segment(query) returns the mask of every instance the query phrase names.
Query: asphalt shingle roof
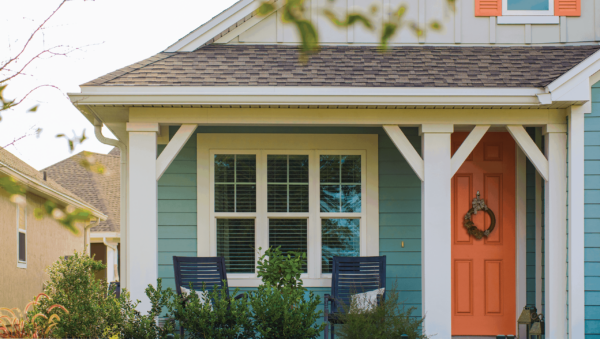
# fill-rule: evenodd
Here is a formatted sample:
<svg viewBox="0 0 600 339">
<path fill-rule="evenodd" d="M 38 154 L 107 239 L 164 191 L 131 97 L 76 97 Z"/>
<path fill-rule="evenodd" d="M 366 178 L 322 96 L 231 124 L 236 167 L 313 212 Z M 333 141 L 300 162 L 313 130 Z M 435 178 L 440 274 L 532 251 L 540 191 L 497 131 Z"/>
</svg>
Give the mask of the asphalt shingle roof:
<svg viewBox="0 0 600 339">
<path fill-rule="evenodd" d="M 459 47 L 412 46 L 391 48 L 384 54 L 373 47 L 335 46 L 323 46 L 320 52 L 312 55 L 306 64 L 299 63 L 299 50 L 293 46 L 253 45 L 212 45 L 205 46 L 193 52 L 162 53 L 89 82 L 82 86 L 315 86 L 338 87 L 544 87 L 598 50 L 598 45 L 564 46 L 474 47 L 465 46 Z"/>
<path fill-rule="evenodd" d="M 105 166 L 106 174 L 100 174 L 89 171 L 79 164 L 83 153 L 77 154 L 53 165 L 45 169 L 48 178 L 52 179 L 73 192 L 82 197 L 97 209 L 109 217 L 106 221 L 102 221 L 96 226 L 92 227 L 92 232 L 120 232 L 120 152 L 115 148 L 108 155 L 92 153 L 97 162 Z"/>
</svg>

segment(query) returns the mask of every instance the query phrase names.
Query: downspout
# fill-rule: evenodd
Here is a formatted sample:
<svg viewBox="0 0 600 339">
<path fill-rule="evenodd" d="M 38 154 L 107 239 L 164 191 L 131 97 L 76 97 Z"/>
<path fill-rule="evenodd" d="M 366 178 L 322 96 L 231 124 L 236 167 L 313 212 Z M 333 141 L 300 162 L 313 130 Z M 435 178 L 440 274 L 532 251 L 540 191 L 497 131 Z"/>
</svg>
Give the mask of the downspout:
<svg viewBox="0 0 600 339">
<path fill-rule="evenodd" d="M 89 256 L 91 256 L 90 233 L 90 229 L 95 226 L 98 226 L 100 222 L 100 218 L 97 218 L 95 223 L 96 224 L 92 225 L 91 221 L 90 224 L 84 227 L 84 252 Z"/>
<path fill-rule="evenodd" d="M 114 255 L 113 260 L 113 262 L 111 263 L 114 274 L 114 281 L 118 282 L 119 280 L 119 274 L 117 266 L 115 262 L 118 257 L 118 250 L 117 246 L 112 243 L 108 242 L 107 243 L 106 237 L 103 237 L 103 241 L 104 245 L 113 250 Z"/>
<path fill-rule="evenodd" d="M 127 274 L 128 270 L 127 265 L 127 243 L 128 241 L 127 236 L 128 224 L 127 226 L 128 211 L 127 206 L 128 196 L 128 192 L 127 188 L 128 184 L 128 154 L 126 145 L 118 140 L 107 138 L 102 135 L 102 122 L 96 118 L 94 121 L 95 131 L 95 136 L 101 143 L 113 146 L 119 148 L 120 152 L 120 232 L 121 254 L 120 265 L 121 269 L 124 274 L 118 274 L 121 282 L 121 289 L 127 288 Z"/>
</svg>

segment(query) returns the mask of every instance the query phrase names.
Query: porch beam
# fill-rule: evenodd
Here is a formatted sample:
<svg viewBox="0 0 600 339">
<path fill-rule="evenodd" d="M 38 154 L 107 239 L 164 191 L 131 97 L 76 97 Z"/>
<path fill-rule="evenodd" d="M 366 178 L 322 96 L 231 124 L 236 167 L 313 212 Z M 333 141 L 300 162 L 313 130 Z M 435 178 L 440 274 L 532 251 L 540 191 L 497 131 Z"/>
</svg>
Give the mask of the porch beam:
<svg viewBox="0 0 600 339">
<path fill-rule="evenodd" d="M 451 160 L 451 177 L 457 172 L 464 162 L 469 156 L 474 149 L 490 127 L 490 125 L 477 125 L 470 133 L 453 156 Z"/>
<path fill-rule="evenodd" d="M 151 309 L 150 302 L 144 291 L 149 284 L 155 285 L 158 277 L 158 238 L 157 189 L 156 172 L 157 134 L 159 130 L 158 124 L 145 124 L 127 123 L 127 130 L 129 134 L 129 213 L 127 245 L 127 266 L 129 270 L 128 290 L 130 291 L 132 300 L 141 300 L 136 309 L 144 314 Z"/>
<path fill-rule="evenodd" d="M 535 143 L 528 134 L 525 129 L 522 125 L 507 125 L 506 127 L 508 131 L 512 136 L 518 145 L 523 151 L 527 156 L 541 176 L 547 181 L 549 180 L 549 166 L 548 161 L 544 155 L 539 149 Z"/>
<path fill-rule="evenodd" d="M 451 134 L 453 130 L 453 124 L 423 124 L 419 130 L 422 137 L 422 151 L 424 162 L 424 180 L 422 184 L 422 226 L 421 231 L 422 253 L 422 310 L 424 319 L 423 330 L 426 335 L 435 335 L 440 338 L 452 338 L 451 246 L 451 187 Z"/>
<path fill-rule="evenodd" d="M 229 125 L 246 126 L 280 126 L 284 125 L 297 126 L 362 126 L 379 127 L 383 125 L 400 125 L 408 127 L 417 127 L 423 124 L 481 125 L 489 124 L 494 126 L 515 125 L 540 126 L 556 123 L 564 123 L 566 116 L 565 109 L 535 109 L 523 111 L 516 109 L 428 109 L 341 109 L 303 108 L 286 103 L 284 108 L 170 108 L 148 107 L 130 107 L 129 112 L 130 122 L 148 122 L 164 124 L 185 124 L 192 123 L 204 126 Z"/>
<path fill-rule="evenodd" d="M 584 153 L 584 116 L 589 109 L 584 106 L 573 106 L 569 109 L 568 156 L 569 154 L 568 183 L 568 253 L 569 263 L 568 267 L 569 305 L 569 339 L 585 339 L 585 292 L 584 251 L 585 243 L 584 216 L 585 212 L 584 185 L 585 164 Z"/>
<path fill-rule="evenodd" d="M 183 124 L 169 142 L 156 161 L 156 180 L 158 181 L 181 150 L 195 131 L 197 127 L 197 124 Z"/>
<path fill-rule="evenodd" d="M 543 280 L 542 271 L 542 255 L 543 239 L 542 235 L 543 203 L 543 189 L 544 181 L 540 174 L 536 170 L 535 177 L 535 252 L 536 296 L 536 306 L 539 311 L 542 312 L 542 284 Z M 542 149 L 542 136 L 541 129 L 536 129 L 535 134 L 535 142 L 539 149 Z"/>
<path fill-rule="evenodd" d="M 405 159 L 422 182 L 425 180 L 424 175 L 424 163 L 421 157 L 407 138 L 398 125 L 384 125 L 383 128 L 397 148 L 401 153 Z"/>
<path fill-rule="evenodd" d="M 567 338 L 567 246 L 565 239 L 567 228 L 567 145 L 566 125 L 548 125 L 542 129 L 545 136 L 545 150 L 548 160 L 548 179 L 545 184 L 545 239 L 546 243 L 545 250 L 545 294 L 546 338 L 551 339 Z"/>
</svg>

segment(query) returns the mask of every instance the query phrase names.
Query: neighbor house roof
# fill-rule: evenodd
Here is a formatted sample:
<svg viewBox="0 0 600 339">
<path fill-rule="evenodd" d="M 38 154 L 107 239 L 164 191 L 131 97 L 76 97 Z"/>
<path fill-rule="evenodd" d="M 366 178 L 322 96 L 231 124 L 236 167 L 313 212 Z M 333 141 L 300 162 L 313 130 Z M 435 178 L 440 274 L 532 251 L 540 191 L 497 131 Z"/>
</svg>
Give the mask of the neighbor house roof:
<svg viewBox="0 0 600 339">
<path fill-rule="evenodd" d="M 120 155 L 119 151 L 116 147 L 109 154 L 105 154 L 92 153 L 98 163 L 102 164 L 106 170 L 105 174 L 100 174 L 89 171 L 79 164 L 84 154 L 80 153 L 48 167 L 42 171 L 47 172 L 47 177 L 54 180 L 83 198 L 94 206 L 108 216 L 108 219 L 100 222 L 97 226 L 92 227 L 91 232 L 120 232 L 120 219 L 119 215 L 120 211 Z"/>
<path fill-rule="evenodd" d="M 106 75 L 81 86 L 312 86 L 335 87 L 544 87 L 600 49 L 598 45 L 567 46 L 473 47 L 440 47 L 428 46 L 391 48 L 385 53 L 374 47 L 323 46 L 319 52 L 312 55 L 306 64 L 300 64 L 298 48 L 294 46 L 252 45 L 213 45 L 205 46 L 193 52 L 160 53 L 150 58 Z"/>
<path fill-rule="evenodd" d="M 5 149 L 0 148 L 0 173 L 11 176 L 26 186 L 28 191 L 33 191 L 39 195 L 49 196 L 60 201 L 65 204 L 69 204 L 84 208 L 89 209 L 95 217 L 102 219 L 106 219 L 106 215 L 94 207 L 87 199 L 83 198 L 75 193 L 59 184 L 58 182 L 50 178 L 44 179 L 44 174 L 29 165 Z"/>
</svg>

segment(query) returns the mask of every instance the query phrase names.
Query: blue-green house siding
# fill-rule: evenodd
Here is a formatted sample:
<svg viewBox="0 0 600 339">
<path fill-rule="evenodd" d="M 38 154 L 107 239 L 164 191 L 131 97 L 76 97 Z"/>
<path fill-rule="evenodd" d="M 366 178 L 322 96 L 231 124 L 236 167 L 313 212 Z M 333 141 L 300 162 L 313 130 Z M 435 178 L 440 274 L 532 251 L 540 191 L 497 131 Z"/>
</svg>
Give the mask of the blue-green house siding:
<svg viewBox="0 0 600 339">
<path fill-rule="evenodd" d="M 593 85 L 592 90 L 592 114 L 586 114 L 585 121 L 585 320 L 585 328 L 586 338 L 600 338 L 600 82 Z"/>
<path fill-rule="evenodd" d="M 319 134 L 377 134 L 379 139 L 379 163 L 380 255 L 387 255 L 387 286 L 392 287 L 396 286 L 405 305 L 416 308 L 414 315 L 421 315 L 421 187 L 421 182 L 385 133 L 382 128 L 333 128 L 319 127 L 315 128 L 295 127 L 284 128 L 260 127 L 199 127 L 197 133 L 296 133 Z M 172 255 L 195 256 L 197 252 L 196 215 L 196 138 L 192 137 L 160 180 L 158 184 L 159 240 L 159 275 L 167 286 L 173 286 Z M 403 130 L 416 149 L 420 151 L 420 139 L 416 128 L 408 128 Z M 327 288 L 313 288 L 314 293 L 322 296 L 330 290 Z M 170 131 L 171 136 L 176 132 L 177 127 L 172 127 Z M 158 152 L 165 148 L 159 145 Z M 401 247 L 402 240 L 406 246 Z"/>
<path fill-rule="evenodd" d="M 535 207 L 536 203 L 535 198 L 535 183 L 536 171 L 531 162 L 527 159 L 526 172 L 527 189 L 526 192 L 526 236 L 527 240 L 526 257 L 526 290 L 527 294 L 526 301 L 527 305 L 536 305 L 536 271 L 536 260 L 540 260 L 536 258 L 535 235 L 535 228 L 536 222 Z"/>
</svg>

